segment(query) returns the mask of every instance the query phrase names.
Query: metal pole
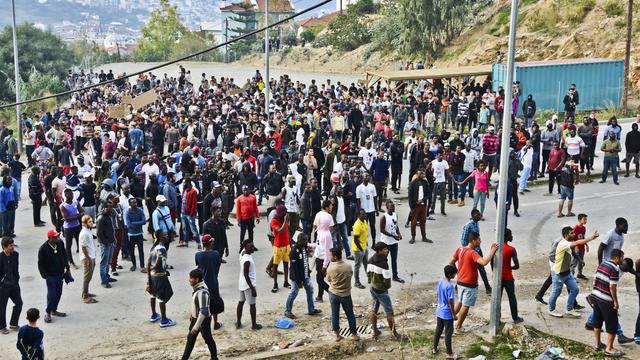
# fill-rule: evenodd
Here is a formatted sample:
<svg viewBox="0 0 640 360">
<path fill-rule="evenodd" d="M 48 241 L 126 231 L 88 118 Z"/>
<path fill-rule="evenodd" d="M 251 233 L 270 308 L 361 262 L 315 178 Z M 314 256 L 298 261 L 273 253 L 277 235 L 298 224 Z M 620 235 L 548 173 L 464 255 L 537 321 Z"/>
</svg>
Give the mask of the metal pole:
<svg viewBox="0 0 640 360">
<path fill-rule="evenodd" d="M 628 0 L 627 17 L 627 26 L 625 54 L 624 71 L 623 98 L 622 96 L 622 111 L 625 116 L 628 111 L 629 69 L 630 71 L 630 55 L 631 49 L 632 29 L 633 7 L 633 0 Z"/>
<path fill-rule="evenodd" d="M 267 123 L 269 120 L 270 87 L 269 80 L 269 29 L 267 28 L 264 35 L 265 39 L 265 109 Z M 268 8 L 269 0 L 265 0 L 265 27 L 268 27 L 269 23 L 269 19 Z"/>
<path fill-rule="evenodd" d="M 506 202 L 508 179 L 509 146 L 512 109 L 512 103 L 515 51 L 516 32 L 518 0 L 512 0 L 511 8 L 510 29 L 508 47 L 508 54 L 506 70 L 505 91 L 505 100 L 503 126 L 501 142 L 500 163 L 500 172 L 498 194 L 497 209 L 496 242 L 499 247 L 494 257 L 495 261 L 495 265 L 493 271 L 493 285 L 491 302 L 490 325 L 490 330 L 491 336 L 496 337 L 499 333 L 499 328 L 501 313 L 501 297 L 502 291 L 501 287 L 502 267 L 502 253 L 507 212 Z M 517 191 L 515 188 L 511 191 Z"/>
<path fill-rule="evenodd" d="M 14 62 L 15 89 L 16 103 L 20 102 L 20 76 L 19 71 L 17 33 L 16 23 L 15 6 L 15 0 L 11 1 L 12 12 L 13 40 Z M 20 116 L 20 108 L 19 104 L 16 108 L 16 120 L 18 133 L 18 137 L 17 141 L 18 143 L 19 153 L 22 153 L 22 128 Z"/>
<path fill-rule="evenodd" d="M 228 41 L 228 18 L 225 18 L 225 43 L 229 42 Z M 227 63 L 229 62 L 228 51 L 228 44 L 225 44 L 225 63 Z"/>
</svg>

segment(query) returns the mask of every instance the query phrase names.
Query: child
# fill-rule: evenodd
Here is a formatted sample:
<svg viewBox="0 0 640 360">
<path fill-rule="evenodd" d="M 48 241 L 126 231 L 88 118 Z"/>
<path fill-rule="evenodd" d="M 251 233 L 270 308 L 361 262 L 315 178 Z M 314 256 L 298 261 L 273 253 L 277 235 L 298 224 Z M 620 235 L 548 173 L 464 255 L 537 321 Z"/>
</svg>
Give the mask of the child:
<svg viewBox="0 0 640 360">
<path fill-rule="evenodd" d="M 587 280 L 587 277 L 583 273 L 583 269 L 585 264 L 584 260 L 585 252 L 589 252 L 589 248 L 588 244 L 584 244 L 586 245 L 581 245 L 576 248 L 575 251 L 571 266 L 571 273 L 574 274 L 577 266 L 578 271 L 578 275 L 576 276 L 578 279 Z M 584 239 L 586 232 L 587 215 L 582 213 L 578 215 L 578 224 L 574 226 L 573 230 L 576 236 L 575 240 L 580 240 Z"/>
<path fill-rule="evenodd" d="M 37 327 L 37 321 L 39 318 L 39 310 L 35 308 L 31 308 L 26 312 L 27 316 L 28 324 L 21 327 L 18 333 L 17 348 L 22 355 L 21 360 L 44 360 L 44 345 L 43 340 L 44 334 L 42 330 Z"/>
<path fill-rule="evenodd" d="M 457 271 L 456 267 L 451 265 L 444 266 L 444 279 L 440 279 L 438 283 L 438 299 L 436 312 L 437 324 L 434 336 L 432 354 L 435 355 L 439 353 L 438 344 L 444 328 L 445 335 L 445 343 L 447 351 L 447 359 L 454 359 L 455 355 L 453 354 L 451 342 L 453 331 L 453 326 L 454 322 L 457 318 L 454 308 L 454 303 L 455 299 L 454 292 L 454 287 L 451 283 L 451 280 L 455 278 Z"/>
</svg>

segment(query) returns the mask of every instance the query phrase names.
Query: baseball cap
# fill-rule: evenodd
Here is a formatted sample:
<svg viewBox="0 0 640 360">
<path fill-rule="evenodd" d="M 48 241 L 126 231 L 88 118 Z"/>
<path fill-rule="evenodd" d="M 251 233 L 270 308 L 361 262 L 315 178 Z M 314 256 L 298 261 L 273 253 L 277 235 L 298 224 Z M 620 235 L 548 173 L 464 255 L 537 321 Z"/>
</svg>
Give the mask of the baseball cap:
<svg viewBox="0 0 640 360">
<path fill-rule="evenodd" d="M 490 131 L 495 131 L 495 128 L 493 126 L 489 126 L 488 129 Z"/>
<path fill-rule="evenodd" d="M 202 236 L 201 240 L 203 244 L 208 244 L 214 241 L 210 234 L 206 234 Z"/>
<path fill-rule="evenodd" d="M 245 185 L 242 186 L 242 191 L 249 190 L 249 186 Z"/>
<path fill-rule="evenodd" d="M 217 181 L 212 181 L 211 185 L 213 188 L 217 188 L 221 187 L 221 184 Z"/>
<path fill-rule="evenodd" d="M 49 229 L 47 233 L 47 237 L 56 237 L 60 235 L 60 233 L 55 230 L 57 229 Z"/>
<path fill-rule="evenodd" d="M 87 173 L 84 173 L 83 177 L 86 179 L 91 177 L 94 175 L 90 172 L 85 172 Z"/>
<path fill-rule="evenodd" d="M 200 148 L 196 146 L 197 147 L 195 147 L 191 150 L 195 153 L 196 152 L 200 152 Z"/>
<path fill-rule="evenodd" d="M 156 197 L 156 201 L 159 202 L 163 202 L 167 201 L 166 197 L 163 195 L 157 195 Z"/>
</svg>

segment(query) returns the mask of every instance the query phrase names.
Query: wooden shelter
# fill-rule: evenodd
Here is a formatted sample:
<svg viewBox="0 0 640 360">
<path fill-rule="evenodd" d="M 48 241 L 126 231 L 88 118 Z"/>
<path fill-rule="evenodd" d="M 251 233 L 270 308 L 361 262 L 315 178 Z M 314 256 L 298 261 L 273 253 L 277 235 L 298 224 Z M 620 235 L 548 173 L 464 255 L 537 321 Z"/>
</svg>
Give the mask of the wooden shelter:
<svg viewBox="0 0 640 360">
<path fill-rule="evenodd" d="M 382 71 L 367 71 L 365 74 L 364 84 L 369 86 L 379 81 L 384 81 L 389 87 L 395 83 L 396 88 L 409 81 L 430 80 L 440 79 L 446 86 L 460 90 L 464 77 L 490 76 L 492 73 L 492 65 L 478 65 L 476 66 L 464 66 L 452 68 L 438 68 L 414 70 Z"/>
</svg>

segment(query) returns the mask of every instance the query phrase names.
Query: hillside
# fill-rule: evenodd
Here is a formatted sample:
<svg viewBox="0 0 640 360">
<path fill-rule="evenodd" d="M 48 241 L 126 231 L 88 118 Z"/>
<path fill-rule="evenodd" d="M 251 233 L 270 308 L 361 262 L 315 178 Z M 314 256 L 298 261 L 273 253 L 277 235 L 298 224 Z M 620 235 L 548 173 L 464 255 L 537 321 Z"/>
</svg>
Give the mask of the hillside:
<svg viewBox="0 0 640 360">
<path fill-rule="evenodd" d="M 518 61 L 592 57 L 624 59 L 626 15 L 626 1 L 620 0 L 521 0 L 519 10 L 516 54 Z M 479 13 L 469 27 L 453 40 L 451 44 L 434 55 L 436 67 L 463 65 L 490 64 L 496 61 L 498 51 L 506 55 L 507 47 L 510 0 L 497 0 L 494 4 Z M 404 60 L 393 54 L 384 54 L 369 51 L 369 45 L 364 45 L 352 52 L 340 53 L 330 48 L 295 48 L 273 56 L 272 65 L 296 69 L 301 69 L 343 73 L 362 73 L 368 69 L 397 69 Z M 634 8 L 634 23 L 632 49 L 632 82 L 635 89 L 640 87 L 640 59 L 633 51 L 640 46 L 640 5 L 637 1 Z M 243 62 L 259 65 L 263 61 L 259 55 L 255 57 L 244 59 Z"/>
</svg>

